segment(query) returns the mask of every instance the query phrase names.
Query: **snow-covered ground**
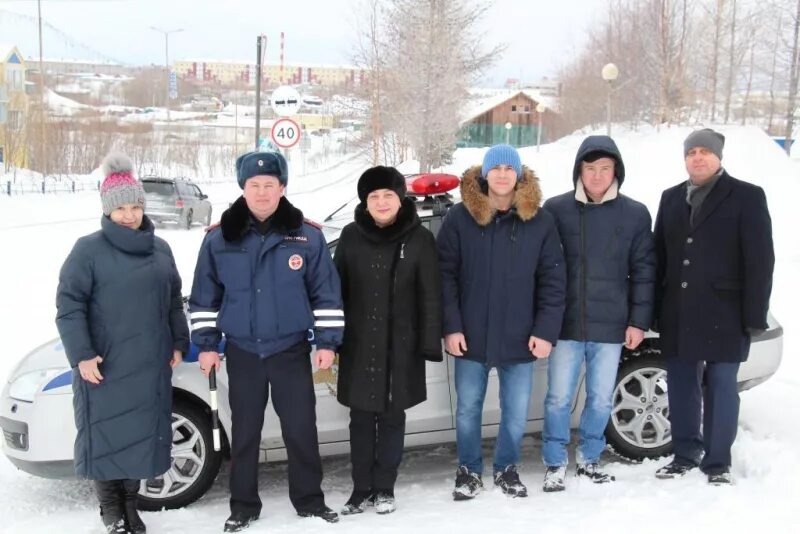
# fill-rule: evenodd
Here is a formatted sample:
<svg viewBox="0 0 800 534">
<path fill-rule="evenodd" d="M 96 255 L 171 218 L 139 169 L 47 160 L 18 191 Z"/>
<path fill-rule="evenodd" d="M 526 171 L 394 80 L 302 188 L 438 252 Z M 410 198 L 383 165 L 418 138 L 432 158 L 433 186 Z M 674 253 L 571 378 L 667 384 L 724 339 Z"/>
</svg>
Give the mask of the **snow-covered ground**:
<svg viewBox="0 0 800 534">
<path fill-rule="evenodd" d="M 343 518 L 338 526 L 296 517 L 288 501 L 285 462 L 260 466 L 262 517 L 249 532 L 434 532 L 452 528 L 459 533 L 538 532 L 544 533 L 645 531 L 660 532 L 694 529 L 701 532 L 797 532 L 800 527 L 795 508 L 800 498 L 800 427 L 795 420 L 800 411 L 799 310 L 800 241 L 796 235 L 800 220 L 796 206 L 800 193 L 800 162 L 791 160 L 764 134 L 755 128 L 721 127 L 727 138 L 723 163 L 732 175 L 764 186 L 772 214 L 777 260 L 771 310 L 785 328 L 784 360 L 777 374 L 764 384 L 743 394 L 739 432 L 735 446 L 733 472 L 737 485 L 725 488 L 709 487 L 697 473 L 677 481 L 657 481 L 652 475 L 660 461 L 634 465 L 608 455 L 607 460 L 618 481 L 612 485 L 596 486 L 569 480 L 568 492 L 548 496 L 538 491 L 543 474 L 538 436 L 526 437 L 520 475 L 532 491 L 527 499 L 510 500 L 491 489 L 472 502 L 454 503 L 450 495 L 456 460 L 453 444 L 412 450 L 407 452 L 397 485 L 398 512 L 386 517 L 372 513 Z M 59 266 L 77 238 L 99 227 L 100 203 L 96 193 L 0 197 L 0 338 L 4 343 L 4 356 L 0 361 L 0 381 L 4 379 L 23 354 L 56 335 L 54 297 Z M 0 533 L 95 533 L 101 531 L 94 496 L 86 482 L 45 480 L 17 471 L 8 461 L 0 458 Z M 683 179 L 682 142 L 689 128 L 621 132 L 616 138 L 625 160 L 627 176 L 622 192 L 646 203 L 654 217 L 661 191 Z M 297 178 L 290 171 L 289 198 L 309 216 L 318 220 L 355 196 L 355 182 L 368 162 L 356 155 L 331 169 Z M 151 533 L 218 533 L 227 515 L 227 462 L 214 487 L 202 500 L 184 510 L 143 514 Z M 574 154 L 583 137 L 571 136 L 552 144 L 522 149 L 523 162 L 537 171 L 546 197 L 570 189 Z M 188 231 L 166 228 L 157 231 L 171 244 L 188 293 L 202 229 Z M 325 488 L 328 504 L 338 510 L 350 493 L 349 463 L 346 458 L 325 459 Z M 232 177 L 230 183 L 204 186 L 218 215 L 240 193 Z M 443 169 L 458 174 L 482 158 L 483 149 L 457 150 L 454 164 Z M 492 442 L 487 442 L 485 453 L 488 460 Z"/>
</svg>

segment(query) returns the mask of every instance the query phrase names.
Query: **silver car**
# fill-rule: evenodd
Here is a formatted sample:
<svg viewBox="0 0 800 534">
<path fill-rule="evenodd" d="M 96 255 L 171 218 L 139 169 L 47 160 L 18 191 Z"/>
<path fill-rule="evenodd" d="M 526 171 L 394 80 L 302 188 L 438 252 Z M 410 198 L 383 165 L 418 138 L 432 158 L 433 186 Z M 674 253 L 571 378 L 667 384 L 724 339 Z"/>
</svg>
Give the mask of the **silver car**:
<svg viewBox="0 0 800 534">
<path fill-rule="evenodd" d="M 201 222 L 207 226 L 211 224 L 212 206 L 198 186 L 187 180 L 181 179 L 150 177 L 144 177 L 141 181 L 145 191 L 146 201 L 146 215 L 155 223 L 161 223 L 167 221 L 174 222 L 189 230 L 195 222 Z"/>
<path fill-rule="evenodd" d="M 76 432 L 73 421 L 71 380 L 73 371 L 69 368 L 61 342 L 56 338 L 28 354 L 11 374 L 0 398 L 0 425 L 4 433 L 3 452 L 20 469 L 36 475 L 53 478 L 73 476 L 73 444 Z M 184 363 L 173 372 L 173 439 L 171 468 L 162 476 L 142 483 L 140 506 L 146 510 L 182 508 L 203 496 L 214 482 L 228 449 L 231 421 L 225 360 L 217 377 L 223 450 L 217 453 L 213 449 L 208 383 L 197 365 L 197 348 L 193 346 Z M 608 444 L 617 454 L 633 459 L 654 458 L 670 454 L 671 445 L 666 366 L 660 355 L 658 334 L 651 332 L 636 351 L 624 350 L 618 371 L 611 418 L 606 429 Z M 427 362 L 427 401 L 408 410 L 405 442 L 408 447 L 455 441 L 456 396 L 452 358 L 446 355 L 442 363 Z M 330 369 L 314 371 L 318 431 L 321 454 L 326 455 L 349 454 L 349 409 L 339 404 L 335 396 L 337 364 Z M 768 331 L 753 339 L 748 361 L 742 364 L 738 375 L 739 389 L 746 390 L 764 382 L 777 371 L 782 357 L 783 329 L 770 315 Z M 526 432 L 530 433 L 542 431 L 547 375 L 547 359 L 535 363 L 533 394 L 531 398 Z M 261 461 L 287 458 L 278 420 L 270 401 L 261 435 Z M 497 436 L 500 419 L 499 386 L 496 372 L 490 373 L 483 415 L 483 437 Z M 446 205 L 426 199 L 418 208 L 423 224 L 436 234 L 440 228 Z M 323 231 L 333 253 L 342 227 L 351 220 L 351 209 L 348 215 L 326 221 Z M 583 388 L 579 387 L 573 406 L 572 426 L 577 427 L 585 398 Z"/>
</svg>

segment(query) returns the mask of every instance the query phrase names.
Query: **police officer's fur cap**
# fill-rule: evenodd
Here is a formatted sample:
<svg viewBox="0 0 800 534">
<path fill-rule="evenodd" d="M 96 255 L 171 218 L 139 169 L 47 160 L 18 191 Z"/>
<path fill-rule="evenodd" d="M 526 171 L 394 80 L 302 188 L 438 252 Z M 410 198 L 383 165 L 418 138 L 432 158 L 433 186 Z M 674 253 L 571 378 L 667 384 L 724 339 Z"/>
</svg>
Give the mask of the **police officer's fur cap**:
<svg viewBox="0 0 800 534">
<path fill-rule="evenodd" d="M 238 157 L 236 161 L 237 182 L 243 190 L 246 180 L 255 176 L 271 176 L 277 178 L 282 185 L 286 186 L 288 179 L 288 172 L 287 163 L 283 155 L 277 152 L 248 152 Z"/>
</svg>

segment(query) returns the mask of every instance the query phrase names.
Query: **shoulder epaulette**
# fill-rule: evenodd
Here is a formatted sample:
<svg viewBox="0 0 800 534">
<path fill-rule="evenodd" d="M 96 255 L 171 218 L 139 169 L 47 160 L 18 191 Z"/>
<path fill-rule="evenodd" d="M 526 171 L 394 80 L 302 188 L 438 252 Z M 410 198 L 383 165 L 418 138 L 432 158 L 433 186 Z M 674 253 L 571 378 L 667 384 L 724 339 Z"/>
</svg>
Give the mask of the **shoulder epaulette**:
<svg viewBox="0 0 800 534">
<path fill-rule="evenodd" d="M 316 228 L 321 230 L 322 229 L 322 225 L 321 224 L 306 218 L 305 219 L 304 217 L 303 222 L 312 226 Z"/>
</svg>

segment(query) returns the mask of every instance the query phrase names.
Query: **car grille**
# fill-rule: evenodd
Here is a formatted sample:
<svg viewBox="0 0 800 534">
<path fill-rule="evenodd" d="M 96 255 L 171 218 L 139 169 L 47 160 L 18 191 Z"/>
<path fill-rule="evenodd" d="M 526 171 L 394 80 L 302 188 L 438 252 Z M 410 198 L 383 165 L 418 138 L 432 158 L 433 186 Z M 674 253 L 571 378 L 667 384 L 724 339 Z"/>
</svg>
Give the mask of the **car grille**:
<svg viewBox="0 0 800 534">
<path fill-rule="evenodd" d="M 26 423 L 11 420 L 4 417 L 0 417 L 0 427 L 2 427 L 3 435 L 7 446 L 13 449 L 27 451 L 29 446 L 28 437 L 28 428 Z"/>
</svg>

